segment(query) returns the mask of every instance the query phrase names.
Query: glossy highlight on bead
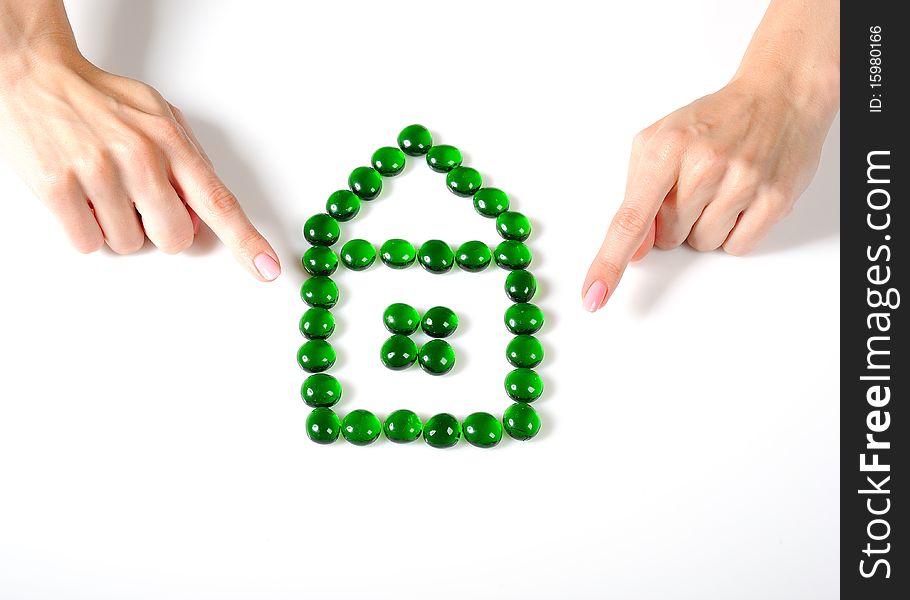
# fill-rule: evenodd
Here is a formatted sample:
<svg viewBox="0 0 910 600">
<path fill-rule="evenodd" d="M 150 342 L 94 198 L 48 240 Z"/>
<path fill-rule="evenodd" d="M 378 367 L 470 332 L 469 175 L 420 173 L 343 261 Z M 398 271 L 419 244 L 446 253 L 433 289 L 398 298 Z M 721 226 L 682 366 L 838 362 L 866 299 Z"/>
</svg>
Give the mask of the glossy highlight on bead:
<svg viewBox="0 0 910 600">
<path fill-rule="evenodd" d="M 388 146 L 377 149 L 373 154 L 370 162 L 374 169 L 381 175 L 385 177 L 390 177 L 395 176 L 401 173 L 405 166 L 405 155 L 399 148 Z"/>
<path fill-rule="evenodd" d="M 510 202 L 508 197 L 501 189 L 489 187 L 491 188 L 482 188 L 475 193 L 473 197 L 473 203 L 476 211 L 481 215 L 488 218 L 495 218 L 510 208 Z"/>
<path fill-rule="evenodd" d="M 418 124 L 406 126 L 401 132 L 398 137 L 398 144 L 401 150 L 406 154 L 410 156 L 419 156 L 427 153 L 433 144 L 432 137 L 426 127 Z"/>
<path fill-rule="evenodd" d="M 504 411 L 503 418 L 503 426 L 508 435 L 514 439 L 521 441 L 529 440 L 537 435 L 541 428 L 541 421 L 539 416 L 535 409 L 529 404 L 521 402 L 516 402 L 510 406 Z"/>
<path fill-rule="evenodd" d="M 440 240 L 430 240 L 422 244 L 418 252 L 418 259 L 422 267 L 429 272 L 436 274 L 440 274 L 445 273 L 451 270 L 455 260 L 455 255 L 449 245 Z"/>
<path fill-rule="evenodd" d="M 383 263 L 389 267 L 395 269 L 404 269 L 410 267 L 415 261 L 417 257 L 417 252 L 413 244 L 405 240 L 396 238 L 385 241 L 380 248 L 380 257 Z"/>
<path fill-rule="evenodd" d="M 319 213 L 310 217 L 305 223 L 303 229 L 304 236 L 307 241 L 314 246 L 330 246 L 337 242 L 340 234 L 340 228 L 338 222 L 328 214 L 324 213 Z"/>
<path fill-rule="evenodd" d="M 377 170 L 370 167 L 361 166 L 354 169 L 349 176 L 348 183 L 352 192 L 362 200 L 367 201 L 373 200 L 379 196 L 382 188 L 382 177 Z"/>
<path fill-rule="evenodd" d="M 306 404 L 311 407 L 331 407 L 338 403 L 342 397 L 342 387 L 339 381 L 331 375 L 324 373 L 317 373 L 309 376 L 304 380 L 300 391 L 301 397 Z"/>
<path fill-rule="evenodd" d="M 470 167 L 460 166 L 449 171 L 446 177 L 446 183 L 449 190 L 458 196 L 467 197 L 473 196 L 482 186 L 482 178 L 479 172 L 475 169 Z"/>
<path fill-rule="evenodd" d="M 455 252 L 455 259 L 456 263 L 462 270 L 473 273 L 482 271 L 488 267 L 492 260 L 492 253 L 488 245 L 482 242 L 474 240 L 463 243 Z"/>
<path fill-rule="evenodd" d="M 418 362 L 423 370 L 429 374 L 436 376 L 443 375 L 451 371 L 455 364 L 456 358 L 455 352 L 449 343 L 441 339 L 433 339 L 421 346 L 418 353 Z"/>
<path fill-rule="evenodd" d="M 334 331 L 335 327 L 335 319 L 328 310 L 323 308 L 314 307 L 307 310 L 302 316 L 299 322 L 299 331 L 308 339 L 320 339 L 324 340 L 330 337 Z"/>
<path fill-rule="evenodd" d="M 301 261 L 302 265 L 308 274 L 315 276 L 330 276 L 336 271 L 338 264 L 338 257 L 332 249 L 326 246 L 313 246 L 305 251 Z"/>
<path fill-rule="evenodd" d="M 530 249 L 524 244 L 516 240 L 505 240 L 498 245 L 493 253 L 494 259 L 497 265 L 502 268 L 508 270 L 512 270 L 527 269 L 532 260 L 532 255 Z"/>
<path fill-rule="evenodd" d="M 437 448 L 446 448 L 454 446 L 458 442 L 461 437 L 462 432 L 460 424 L 454 416 L 448 413 L 440 413 L 429 418 L 425 423 L 423 433 L 425 442 L 432 447 Z"/>
<path fill-rule="evenodd" d="M 357 409 L 347 414 L 341 422 L 341 434 L 348 442 L 354 445 L 361 446 L 372 444 L 378 438 L 382 431 L 381 421 L 374 414 L 369 411 L 361 409 Z"/>
<path fill-rule="evenodd" d="M 315 339 L 306 342 L 299 348 L 297 356 L 299 366 L 306 371 L 310 373 L 319 373 L 328 369 L 333 366 L 336 360 L 336 354 L 331 344 L 323 340 Z"/>
<path fill-rule="evenodd" d="M 427 162 L 431 169 L 437 172 L 446 173 L 461 165 L 463 160 L 462 154 L 456 147 L 448 145 L 439 145 L 431 147 L 426 156 Z"/>
<path fill-rule="evenodd" d="M 336 441 L 341 431 L 341 421 L 334 411 L 329 408 L 314 408 L 307 417 L 306 423 L 307 435 L 314 442 L 321 444 L 330 444 Z"/>
<path fill-rule="evenodd" d="M 422 423 L 417 414 L 410 410 L 400 409 L 389 414 L 383 426 L 383 430 L 387 439 L 395 443 L 403 444 L 413 442 L 419 438 L 423 429 Z"/>
<path fill-rule="evenodd" d="M 417 361 L 418 349 L 416 343 L 407 336 L 398 334 L 394 334 L 383 343 L 380 353 L 381 362 L 389 369 L 398 371 L 406 369 L 412 366 Z"/>
<path fill-rule="evenodd" d="M 543 393 L 543 381 L 533 369 L 517 368 L 510 372 L 505 379 L 505 387 L 507 395 L 512 399 L 518 402 L 524 402 L 528 403 L 537 400 Z"/>
<path fill-rule="evenodd" d="M 361 208 L 361 201 L 359 197 L 349 190 L 338 190 L 330 195 L 326 203 L 326 212 L 339 222 L 347 222 L 354 218 L 359 212 Z"/>
<path fill-rule="evenodd" d="M 424 315 L 421 321 L 421 329 L 429 336 L 435 338 L 445 338 L 452 334 L 458 327 L 458 317 L 450 308 L 442 306 L 437 306 L 427 310 Z"/>
<path fill-rule="evenodd" d="M 512 334 L 519 335 L 532 335 L 538 332 L 542 327 L 544 323 L 544 317 L 543 313 L 536 305 L 529 303 L 516 303 L 507 308 L 504 315 L 504 319 L 506 327 Z"/>
<path fill-rule="evenodd" d="M 484 412 L 475 412 L 466 417 L 462 424 L 462 430 L 465 440 L 475 447 L 484 448 L 492 448 L 499 444 L 502 438 L 503 428 L 499 420 L 491 414 Z"/>
<path fill-rule="evenodd" d="M 341 259 L 344 265 L 349 269 L 355 271 L 362 271 L 372 266 L 376 258 L 376 250 L 372 243 L 362 239 L 351 239 L 342 246 L 341 255 Z"/>
<path fill-rule="evenodd" d="M 300 294 L 302 299 L 310 306 L 321 308 L 330 309 L 337 303 L 339 295 L 337 286 L 331 278 L 323 276 L 316 276 L 308 279 L 302 284 Z"/>
</svg>

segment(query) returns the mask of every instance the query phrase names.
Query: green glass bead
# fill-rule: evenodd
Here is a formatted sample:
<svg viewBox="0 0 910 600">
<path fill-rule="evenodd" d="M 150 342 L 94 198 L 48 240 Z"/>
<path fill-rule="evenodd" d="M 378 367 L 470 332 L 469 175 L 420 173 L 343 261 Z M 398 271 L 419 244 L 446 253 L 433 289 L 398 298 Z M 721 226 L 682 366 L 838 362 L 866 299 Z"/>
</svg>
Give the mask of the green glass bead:
<svg viewBox="0 0 910 600">
<path fill-rule="evenodd" d="M 374 262 L 376 258 L 376 250 L 372 243 L 362 239 L 352 239 L 345 243 L 342 247 L 340 255 L 342 261 L 347 268 L 354 271 L 362 271 L 370 267 Z"/>
<path fill-rule="evenodd" d="M 388 338 L 383 344 L 381 348 L 380 357 L 383 364 L 389 369 L 398 371 L 406 369 L 412 366 L 417 359 L 418 349 L 415 342 L 405 335 L 395 334 Z"/>
<path fill-rule="evenodd" d="M 361 208 L 361 201 L 359 197 L 349 190 L 339 190 L 332 193 L 329 197 L 326 203 L 326 210 L 328 214 L 340 222 L 350 221 L 358 214 Z"/>
<path fill-rule="evenodd" d="M 419 156 L 427 153 L 432 146 L 432 136 L 426 127 L 418 124 L 414 124 L 406 127 L 401 131 L 397 139 L 398 145 L 405 154 L 412 156 Z"/>
<path fill-rule="evenodd" d="M 479 172 L 475 169 L 470 167 L 460 166 L 448 172 L 446 179 L 446 183 L 449 190 L 458 196 L 467 197 L 474 195 L 482 186 L 482 178 Z"/>
<path fill-rule="evenodd" d="M 521 368 L 517 368 L 510 372 L 505 379 L 505 386 L 506 392 L 511 399 L 520 402 L 532 402 L 540 397 L 543 391 L 543 382 L 539 375 L 531 369 Z"/>
<path fill-rule="evenodd" d="M 383 243 L 380 249 L 380 255 L 382 262 L 391 268 L 396 269 L 404 269 L 410 267 L 415 261 L 418 253 L 412 243 L 402 239 L 390 239 Z"/>
<path fill-rule="evenodd" d="M 431 417 L 426 421 L 423 431 L 424 439 L 427 444 L 435 448 L 445 448 L 453 446 L 458 442 L 461 436 L 461 427 L 457 419 L 452 415 L 448 413 L 441 413 Z"/>
<path fill-rule="evenodd" d="M 497 445 L 502 439 L 503 429 L 499 420 L 489 413 L 481 412 L 477 412 L 471 414 L 464 419 L 462 426 L 463 433 L 465 438 L 471 445 L 482 448 L 491 448 Z"/>
<path fill-rule="evenodd" d="M 348 181 L 349 186 L 353 193 L 361 199 L 365 201 L 370 201 L 376 198 L 380 194 L 382 187 L 382 178 L 378 171 L 370 167 L 361 166 L 354 169 L 349 176 Z"/>
<path fill-rule="evenodd" d="M 505 283 L 505 290 L 506 294 L 512 302 L 521 303 L 529 302 L 533 297 L 537 290 L 537 281 L 533 274 L 525 270 L 514 270 L 507 275 Z"/>
<path fill-rule="evenodd" d="M 335 319 L 329 311 L 323 308 L 309 308 L 302 316 L 299 323 L 299 330 L 307 339 L 326 339 L 330 337 L 334 331 L 335 327 Z"/>
<path fill-rule="evenodd" d="M 347 414 L 342 421 L 341 426 L 341 432 L 343 437 L 349 442 L 358 446 L 363 446 L 371 444 L 378 438 L 382 431 L 381 421 L 374 414 L 366 410 L 358 409 Z"/>
<path fill-rule="evenodd" d="M 505 312 L 504 319 L 506 327 L 512 334 L 519 335 L 531 335 L 539 331 L 544 323 L 544 314 L 536 305 L 529 303 L 516 303 L 507 308 Z"/>
<path fill-rule="evenodd" d="M 307 434 L 310 440 L 320 444 L 330 444 L 336 441 L 339 436 L 341 429 L 341 421 L 335 412 L 329 408 L 315 408 L 309 414 L 306 421 Z"/>
<path fill-rule="evenodd" d="M 536 436 L 540 430 L 541 426 L 540 418 L 537 412 L 531 405 L 521 402 L 516 402 L 505 410 L 503 416 L 503 424 L 506 431 L 513 439 L 524 441 L 532 438 Z"/>
<path fill-rule="evenodd" d="M 544 352 L 543 347 L 537 338 L 529 335 L 518 335 L 511 340 L 507 346 L 506 353 L 507 359 L 513 366 L 521 368 L 532 368 L 538 366 L 542 361 L 544 357 Z"/>
<path fill-rule="evenodd" d="M 400 174 L 404 168 L 406 160 L 404 154 L 400 149 L 391 146 L 387 146 L 378 149 L 372 154 L 371 163 L 374 169 L 381 175 L 385 177 L 391 177 Z"/>
<path fill-rule="evenodd" d="M 455 254 L 455 261 L 461 269 L 470 272 L 479 272 L 485 269 L 491 262 L 492 258 L 492 254 L 488 245 L 482 242 L 474 240 L 463 243 L 457 250 Z"/>
<path fill-rule="evenodd" d="M 393 334 L 408 335 L 415 333 L 420 325 L 420 315 L 416 309 L 409 305 L 404 303 L 393 303 L 386 308 L 383 314 L 383 323 L 387 330 Z"/>
<path fill-rule="evenodd" d="M 458 323 L 457 315 L 449 308 L 442 306 L 437 306 L 427 310 L 424 315 L 421 321 L 421 329 L 429 336 L 435 338 L 444 338 L 449 336 L 457 329 Z"/>
<path fill-rule="evenodd" d="M 306 240 L 311 244 L 315 246 L 330 246 L 337 242 L 340 234 L 340 228 L 338 222 L 332 217 L 325 213 L 319 213 L 310 217 L 305 223 L 303 229 L 303 233 Z"/>
<path fill-rule="evenodd" d="M 386 438 L 395 443 L 407 443 L 415 441 L 420 437 L 422 430 L 422 424 L 420 418 L 412 411 L 404 409 L 393 411 L 384 422 L 383 428 Z"/>
<path fill-rule="evenodd" d="M 314 339 L 308 341 L 301 346 L 297 354 L 298 364 L 306 371 L 310 373 L 318 373 L 326 370 L 333 366 L 336 360 L 336 354 L 331 344 L 323 340 Z"/>
<path fill-rule="evenodd" d="M 459 149 L 450 145 L 438 145 L 433 147 L 427 152 L 426 159 L 428 164 L 432 170 L 442 173 L 446 173 L 462 164 L 463 158 Z"/>
<path fill-rule="evenodd" d="M 438 274 L 448 272 L 453 266 L 455 257 L 454 253 L 450 247 L 444 242 L 440 240 L 430 240 L 422 244 L 418 252 L 418 256 L 421 266 L 429 272 Z"/>
<path fill-rule="evenodd" d="M 483 216 L 490 218 L 495 218 L 504 212 L 509 209 L 510 203 L 508 196 L 501 190 L 497 188 L 482 188 L 475 193 L 473 197 L 474 206 L 476 211 Z"/>
<path fill-rule="evenodd" d="M 337 286 L 331 278 L 324 276 L 318 276 L 307 279 L 302 285 L 300 295 L 303 300 L 309 305 L 313 307 L 331 309 L 337 302 L 339 293 Z"/>
<path fill-rule="evenodd" d="M 513 240 L 524 241 L 530 236 L 531 230 L 531 224 L 528 218 L 522 213 L 515 211 L 505 211 L 496 218 L 496 228 L 501 237 L 508 240 Z"/>
<path fill-rule="evenodd" d="M 493 254 L 497 265 L 502 268 L 509 270 L 526 269 L 530 264 L 532 260 L 531 250 L 523 243 L 516 240 L 505 240 L 496 247 Z"/>
<path fill-rule="evenodd" d="M 303 267 L 310 275 L 319 276 L 330 276 L 336 271 L 338 263 L 338 257 L 332 249 L 326 246 L 313 246 L 305 251 L 301 261 Z"/>
<path fill-rule="evenodd" d="M 426 372 L 432 375 L 442 375 L 449 372 L 454 366 L 456 357 L 455 352 L 451 345 L 443 339 L 433 339 L 423 345 L 418 352 L 418 361 L 422 369 Z"/>
<path fill-rule="evenodd" d="M 308 406 L 315 407 L 331 407 L 338 403 L 342 396 L 342 388 L 340 382 L 334 377 L 328 374 L 322 373 L 318 373 L 309 376 L 305 379 L 301 387 L 301 397 Z"/>
</svg>

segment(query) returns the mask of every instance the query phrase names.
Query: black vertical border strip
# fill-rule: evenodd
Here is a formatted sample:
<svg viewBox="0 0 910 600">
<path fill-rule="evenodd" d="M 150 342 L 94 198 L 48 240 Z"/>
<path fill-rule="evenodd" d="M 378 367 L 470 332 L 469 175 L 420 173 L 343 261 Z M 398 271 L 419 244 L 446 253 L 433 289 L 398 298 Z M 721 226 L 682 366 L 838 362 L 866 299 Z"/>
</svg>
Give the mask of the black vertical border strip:
<svg viewBox="0 0 910 600">
<path fill-rule="evenodd" d="M 841 344 L 840 360 L 841 394 L 840 584 L 842 598 L 869 600 L 909 598 L 907 581 L 910 577 L 906 545 L 910 539 L 905 529 L 908 498 L 896 492 L 895 487 L 907 488 L 906 445 L 910 445 L 904 405 L 908 400 L 905 380 L 910 374 L 910 364 L 898 364 L 906 333 L 902 306 L 872 308 L 869 299 L 870 292 L 906 291 L 906 250 L 910 229 L 908 213 L 906 114 L 910 107 L 905 91 L 910 23 L 900 21 L 897 12 L 903 2 L 849 0 L 841 4 Z M 870 86 L 874 54 L 870 35 L 874 26 L 881 26 L 881 88 Z M 889 183 L 868 183 L 867 169 L 869 152 L 890 151 L 875 158 L 876 163 L 890 164 L 890 177 L 880 170 L 873 173 L 875 179 L 889 178 Z M 866 399 L 871 385 L 889 386 L 890 400 L 886 405 L 874 406 Z M 872 343 L 875 349 L 891 351 L 873 357 L 875 363 L 890 363 L 890 369 L 868 369 L 870 337 L 884 336 Z M 880 462 L 889 465 L 889 471 L 863 472 L 860 467 L 863 453 L 868 464 L 876 453 Z M 890 449 L 867 449 L 867 435 L 871 433 L 877 441 L 890 441 Z M 888 321 L 880 320 L 870 329 L 869 320 L 872 313 L 889 313 Z M 870 227 L 868 219 L 880 226 L 888 215 L 890 226 L 878 231 Z M 887 375 L 888 381 L 861 380 L 867 375 Z M 870 283 L 870 267 L 873 280 L 891 275 L 886 284 Z M 889 493 L 860 493 L 876 485 Z M 873 99 L 881 99 L 881 112 L 872 112 Z M 874 204 L 888 206 L 877 211 L 869 208 L 870 192 Z M 883 323 L 890 323 L 889 332 L 878 331 Z M 879 429 L 888 421 L 885 431 L 870 432 L 870 426 Z M 889 510 L 878 516 L 869 509 L 880 511 Z M 873 575 L 864 578 L 861 569 Z"/>
</svg>

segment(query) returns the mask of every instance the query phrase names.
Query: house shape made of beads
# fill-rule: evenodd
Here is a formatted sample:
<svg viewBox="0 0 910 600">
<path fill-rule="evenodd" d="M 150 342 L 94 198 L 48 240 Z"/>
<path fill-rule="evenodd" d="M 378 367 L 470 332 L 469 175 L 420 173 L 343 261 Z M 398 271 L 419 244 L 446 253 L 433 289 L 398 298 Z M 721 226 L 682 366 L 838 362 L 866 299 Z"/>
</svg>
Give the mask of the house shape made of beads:
<svg viewBox="0 0 910 600">
<path fill-rule="evenodd" d="M 395 443 L 413 442 L 422 437 L 428 445 L 442 449 L 456 445 L 462 437 L 474 447 L 489 448 L 498 445 L 505 431 L 512 439 L 525 440 L 535 437 L 541 428 L 540 418 L 531 404 L 543 394 L 543 382 L 535 370 L 543 360 L 544 349 L 535 336 L 544 324 L 543 312 L 532 303 L 538 284 L 529 270 L 532 254 L 525 242 L 531 234 L 531 222 L 521 213 L 510 209 L 509 197 L 498 188 L 484 187 L 480 172 L 464 164 L 461 152 L 451 145 L 434 145 L 430 132 L 422 125 L 410 125 L 400 132 L 397 146 L 384 146 L 373 153 L 370 166 L 356 167 L 349 176 L 347 189 L 332 192 L 326 203 L 326 212 L 314 215 L 305 222 L 302 234 L 311 245 L 301 259 L 308 276 L 299 295 L 309 307 L 300 319 L 300 330 L 306 340 L 297 352 L 298 363 L 308 374 L 300 389 L 304 402 L 312 408 L 306 423 L 307 436 L 316 443 L 329 444 L 341 437 L 355 445 L 368 446 L 382 436 Z M 401 174 L 408 159 L 425 159 L 431 170 L 445 174 L 447 189 L 458 196 L 472 198 L 476 212 L 494 221 L 501 240 L 492 251 L 485 242 L 468 241 L 454 250 L 441 240 L 428 240 L 418 248 L 403 239 L 388 240 L 380 246 L 380 260 L 392 269 L 411 268 L 415 262 L 430 273 L 444 273 L 456 268 L 468 272 L 479 272 L 494 264 L 506 272 L 504 290 L 512 303 L 505 312 L 504 325 L 513 336 L 506 349 L 506 358 L 514 368 L 505 376 L 505 393 L 513 402 L 500 417 L 480 411 L 460 419 L 446 412 L 429 417 L 425 422 L 411 409 L 399 409 L 382 418 L 365 409 L 352 410 L 341 419 L 335 410 L 342 399 L 341 383 L 329 372 L 336 361 L 331 339 L 335 324 L 331 311 L 339 297 L 339 289 L 331 277 L 340 266 L 355 271 L 369 268 L 376 260 L 376 245 L 361 239 L 348 240 L 337 254 L 332 248 L 339 239 L 342 225 L 356 217 L 363 201 L 375 200 L 381 193 L 383 179 Z M 422 317 L 407 305 L 393 305 L 383 317 L 392 336 L 382 347 L 383 362 L 392 369 L 410 368 L 416 361 L 428 374 L 445 375 L 454 363 L 454 354 L 443 337 L 457 324 L 454 315 L 432 308 Z M 419 327 L 433 338 L 419 348 L 407 337 Z"/>
</svg>

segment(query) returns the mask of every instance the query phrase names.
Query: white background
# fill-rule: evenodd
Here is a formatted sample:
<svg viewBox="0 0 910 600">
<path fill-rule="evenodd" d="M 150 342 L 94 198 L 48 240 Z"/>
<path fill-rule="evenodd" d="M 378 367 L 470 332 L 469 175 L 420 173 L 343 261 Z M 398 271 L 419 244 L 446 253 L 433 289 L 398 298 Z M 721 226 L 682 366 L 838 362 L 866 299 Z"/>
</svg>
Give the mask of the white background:
<svg viewBox="0 0 910 600">
<path fill-rule="evenodd" d="M 656 252 L 629 271 L 608 307 L 594 316 L 582 311 L 579 286 L 624 188 L 627 155 L 633 134 L 666 113 L 726 83 L 765 7 L 762 1 L 589 3 L 399 2 L 141 2 L 69 2 L 77 38 L 88 57 L 110 71 L 146 80 L 183 108 L 222 174 L 284 261 L 284 275 L 272 285 L 256 283 L 206 231 L 191 251 L 173 258 L 147 248 L 131 258 L 72 252 L 47 212 L 4 166 L 0 172 L 0 251 L 5 256 L 0 335 L 0 598 L 800 598 L 835 598 L 837 574 L 838 125 L 829 137 L 818 176 L 791 216 L 747 259 L 688 251 Z M 306 438 L 295 353 L 299 345 L 301 225 L 377 146 L 393 144 L 399 128 L 415 121 L 429 126 L 438 141 L 458 145 L 489 183 L 503 188 L 534 223 L 532 246 L 546 317 L 542 435 L 524 445 L 507 439 L 492 452 L 462 444 L 448 451 L 380 442 L 369 448 L 315 445 Z M 502 271 L 438 276 L 377 267 L 366 273 L 341 272 L 337 373 L 347 392 L 338 410 L 412 408 L 424 416 L 506 408 Z M 343 235 L 347 237 L 497 241 L 492 224 L 444 189 L 443 178 L 415 160 Z M 453 339 L 460 365 L 445 378 L 384 370 L 378 362 L 382 308 L 391 301 L 451 305 L 463 318 Z"/>
</svg>

